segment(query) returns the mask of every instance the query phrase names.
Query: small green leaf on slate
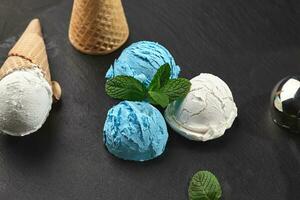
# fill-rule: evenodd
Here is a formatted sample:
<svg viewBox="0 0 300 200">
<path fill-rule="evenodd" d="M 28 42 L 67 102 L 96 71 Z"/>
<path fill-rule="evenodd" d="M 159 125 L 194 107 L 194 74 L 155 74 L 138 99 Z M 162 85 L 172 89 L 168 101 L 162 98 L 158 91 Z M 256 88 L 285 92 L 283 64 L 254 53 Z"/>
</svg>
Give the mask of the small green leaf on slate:
<svg viewBox="0 0 300 200">
<path fill-rule="evenodd" d="M 217 179 L 211 172 L 207 171 L 199 171 L 193 176 L 189 186 L 188 192 L 189 196 L 189 200 L 218 200 L 220 199 L 222 194 L 222 190 L 220 185 Z"/>
<path fill-rule="evenodd" d="M 133 77 L 120 75 L 121 76 L 116 76 L 116 77 L 107 81 L 105 87 L 106 93 L 113 98 L 124 100 L 137 101 L 141 101 L 145 99 L 147 94 L 147 89 L 141 82 L 134 78 Z"/>
<path fill-rule="evenodd" d="M 169 104 L 169 99 L 167 95 L 166 94 L 154 91 L 150 91 L 148 92 L 150 97 L 151 97 L 150 102 L 154 103 L 155 104 L 159 105 L 164 108 Z"/>
<path fill-rule="evenodd" d="M 157 90 L 165 85 L 170 78 L 171 70 L 170 66 L 167 62 L 166 64 L 162 65 L 157 71 L 152 80 L 149 86 L 149 90 L 151 91 L 153 90 Z"/>
<path fill-rule="evenodd" d="M 187 95 L 190 90 L 191 84 L 189 80 L 184 78 L 180 78 L 176 79 L 171 79 L 167 82 L 165 86 L 160 89 L 160 91 L 168 96 L 170 101 L 173 101 L 179 98 L 184 97 Z"/>
</svg>

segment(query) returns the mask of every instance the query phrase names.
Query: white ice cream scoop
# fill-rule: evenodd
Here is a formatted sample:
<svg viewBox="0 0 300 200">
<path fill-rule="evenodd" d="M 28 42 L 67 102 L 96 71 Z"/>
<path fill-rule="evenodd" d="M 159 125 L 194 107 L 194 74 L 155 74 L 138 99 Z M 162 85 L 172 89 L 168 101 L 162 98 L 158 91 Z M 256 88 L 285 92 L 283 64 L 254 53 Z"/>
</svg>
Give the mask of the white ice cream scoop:
<svg viewBox="0 0 300 200">
<path fill-rule="evenodd" d="M 0 69 L 0 132 L 15 136 L 24 136 L 36 131 L 43 125 L 51 109 L 52 102 L 52 98 L 57 102 L 61 96 L 61 89 L 58 83 L 52 80 L 51 77 L 46 48 L 42 34 L 41 26 L 38 19 L 34 19 L 29 24 L 22 35 L 13 47 L 8 53 L 8 56 Z"/>
<path fill-rule="evenodd" d="M 30 69 L 18 70 L 9 74 L 0 80 L 0 131 L 7 134 L 15 136 L 23 136 L 31 133 L 36 131 L 42 126 L 46 119 L 51 109 L 52 101 L 52 89 L 50 85 L 43 75 L 41 70 L 37 68 Z"/>
<path fill-rule="evenodd" d="M 199 141 L 205 141 L 217 138 L 223 135 L 226 129 L 231 127 L 235 118 L 237 117 L 237 108 L 234 102 L 232 94 L 229 88 L 225 82 L 212 74 L 203 73 L 191 79 L 192 86 L 190 91 L 186 97 L 182 100 L 175 101 L 168 106 L 165 112 L 165 118 L 169 125 L 176 131 L 188 139 Z"/>
</svg>

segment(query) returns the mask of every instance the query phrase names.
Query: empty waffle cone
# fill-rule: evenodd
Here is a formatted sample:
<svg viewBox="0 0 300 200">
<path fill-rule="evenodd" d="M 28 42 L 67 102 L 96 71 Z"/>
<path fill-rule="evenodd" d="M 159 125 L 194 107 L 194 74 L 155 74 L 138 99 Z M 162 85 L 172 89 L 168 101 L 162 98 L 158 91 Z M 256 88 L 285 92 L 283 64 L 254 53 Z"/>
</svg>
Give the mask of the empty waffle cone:
<svg viewBox="0 0 300 200">
<path fill-rule="evenodd" d="M 69 30 L 69 37 L 70 41 L 75 48 L 83 53 L 96 55 L 98 54 L 102 55 L 110 53 L 114 51 L 123 45 L 126 41 L 128 39 L 129 33 L 128 25 L 126 19 L 121 0 L 74 0 L 73 10 L 72 13 Z"/>
<path fill-rule="evenodd" d="M 0 80 L 7 75 L 15 70 L 35 68 L 36 67 L 40 68 L 45 78 L 49 83 L 52 87 L 54 100 L 59 100 L 61 96 L 61 89 L 58 83 L 54 81 L 51 81 L 51 77 L 46 49 L 44 41 L 42 34 L 41 27 L 40 23 L 38 19 L 33 19 L 30 23 L 22 35 L 17 42 L 9 52 L 8 57 L 2 66 L 0 70 Z"/>
</svg>

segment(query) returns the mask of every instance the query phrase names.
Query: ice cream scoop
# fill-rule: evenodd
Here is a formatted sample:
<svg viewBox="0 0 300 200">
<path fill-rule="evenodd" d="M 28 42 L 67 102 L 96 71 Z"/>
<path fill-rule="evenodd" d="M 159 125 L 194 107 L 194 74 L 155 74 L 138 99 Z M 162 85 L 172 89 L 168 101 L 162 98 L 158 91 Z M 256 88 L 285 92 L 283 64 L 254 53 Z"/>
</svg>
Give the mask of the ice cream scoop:
<svg viewBox="0 0 300 200">
<path fill-rule="evenodd" d="M 31 69 L 18 70 L 13 72 L 3 78 L 0 82 L 0 127 L 0 131 L 7 134 L 15 136 L 23 136 L 31 133 L 36 131 L 42 126 L 46 119 L 51 109 L 52 101 L 52 90 L 48 82 L 44 77 L 40 69 L 35 68 Z"/>
<path fill-rule="evenodd" d="M 235 118 L 237 117 L 237 108 L 233 99 L 232 93 L 226 83 L 218 77 L 211 74 L 203 73 L 191 79 L 191 89 L 187 96 L 182 100 L 175 101 L 168 106 L 165 112 L 165 117 L 168 124 L 176 131 L 188 139 L 199 141 L 205 141 L 217 138 L 223 135 L 226 129 L 231 127 Z"/>
<path fill-rule="evenodd" d="M 34 19 L 29 24 L 24 32 L 17 42 L 9 52 L 7 58 L 0 69 L 0 132 L 15 136 L 22 136 L 30 134 L 40 128 L 45 121 L 51 108 L 52 100 L 58 101 L 61 96 L 61 89 L 58 83 L 52 80 L 51 77 L 46 48 L 42 34 L 41 26 L 38 19 Z"/>
<path fill-rule="evenodd" d="M 166 63 L 170 64 L 171 70 L 171 74 L 170 78 L 177 78 L 180 72 L 179 66 L 177 66 L 173 57 L 167 49 L 161 45 L 155 42 L 147 41 L 141 41 L 131 44 L 128 48 L 124 49 L 119 58 L 115 60 L 114 64 L 110 67 L 106 74 L 106 78 L 109 79 L 119 75 L 124 75 L 131 76 L 137 79 L 142 82 L 146 85 L 149 85 L 158 68 L 162 65 Z"/>
<path fill-rule="evenodd" d="M 144 161 L 152 159 L 160 155 L 164 152 L 168 138 L 168 134 L 165 120 L 159 111 L 154 107 L 148 103 L 144 102 L 139 102 L 123 101 L 111 108 L 108 112 L 103 131 L 103 140 L 109 152 L 122 159 L 137 161 Z"/>
</svg>

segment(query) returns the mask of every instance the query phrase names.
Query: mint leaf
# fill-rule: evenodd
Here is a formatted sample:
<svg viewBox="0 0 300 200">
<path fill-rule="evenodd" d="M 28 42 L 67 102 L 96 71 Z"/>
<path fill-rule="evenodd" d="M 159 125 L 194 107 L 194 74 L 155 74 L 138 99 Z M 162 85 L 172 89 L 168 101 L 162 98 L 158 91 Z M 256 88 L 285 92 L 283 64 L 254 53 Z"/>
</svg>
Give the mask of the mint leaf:
<svg viewBox="0 0 300 200">
<path fill-rule="evenodd" d="M 184 78 L 179 78 L 177 79 L 170 79 L 166 84 L 166 85 L 159 90 L 162 93 L 166 94 L 169 98 L 170 101 L 173 101 L 179 98 L 185 97 L 188 93 L 190 90 L 191 84 L 189 80 Z"/>
<path fill-rule="evenodd" d="M 134 78 L 129 76 L 125 76 L 121 75 L 107 81 L 105 87 L 106 92 L 110 97 L 123 100 L 137 101 L 141 101 L 145 99 L 147 94 L 147 89 L 141 82 Z"/>
<path fill-rule="evenodd" d="M 218 200 L 220 199 L 222 194 L 222 190 L 220 185 L 217 179 L 211 172 L 207 171 L 199 171 L 193 176 L 189 186 L 188 192 L 189 196 L 189 200 Z"/>
<path fill-rule="evenodd" d="M 152 104 L 156 105 L 160 105 L 162 107 L 166 107 L 170 102 L 182 97 L 186 96 L 190 89 L 191 85 L 188 79 L 182 78 L 174 79 L 170 79 L 171 70 L 170 66 L 167 62 L 159 68 L 153 78 L 148 88 L 139 81 L 131 76 L 127 76 L 121 75 L 107 81 L 105 87 L 106 93 L 113 98 L 124 100 L 135 101 L 142 101 L 146 99 Z"/>
<path fill-rule="evenodd" d="M 166 64 L 162 65 L 157 71 L 152 80 L 149 86 L 149 90 L 157 90 L 165 85 L 170 78 L 171 70 L 170 66 L 167 62 Z"/>
<path fill-rule="evenodd" d="M 149 91 L 148 93 L 150 97 L 150 102 L 153 104 L 159 105 L 164 108 L 169 104 L 169 99 L 167 95 L 166 94 L 154 91 Z"/>
</svg>

